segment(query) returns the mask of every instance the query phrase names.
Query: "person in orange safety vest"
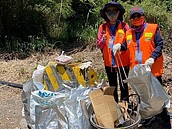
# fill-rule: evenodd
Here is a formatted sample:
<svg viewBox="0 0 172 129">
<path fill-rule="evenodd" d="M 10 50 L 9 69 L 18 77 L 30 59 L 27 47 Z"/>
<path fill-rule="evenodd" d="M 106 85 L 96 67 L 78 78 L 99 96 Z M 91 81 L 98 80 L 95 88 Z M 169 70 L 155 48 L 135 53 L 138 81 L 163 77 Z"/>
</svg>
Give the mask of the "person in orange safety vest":
<svg viewBox="0 0 172 129">
<path fill-rule="evenodd" d="M 101 17 L 105 19 L 106 22 L 102 24 L 99 26 L 97 44 L 98 46 L 101 50 L 102 51 L 105 68 L 109 83 L 110 86 L 114 86 L 115 87 L 114 96 L 116 102 L 120 101 L 119 100 L 118 95 L 118 91 L 117 84 L 118 86 L 117 75 L 118 74 L 120 86 L 121 95 L 120 98 L 122 100 L 128 96 L 128 84 L 121 81 L 127 78 L 129 70 L 129 56 L 128 51 L 122 51 L 121 47 L 125 41 L 125 33 L 129 28 L 128 24 L 127 24 L 121 21 L 123 21 L 123 15 L 125 12 L 125 10 L 122 5 L 116 2 L 112 1 L 111 1 L 104 5 L 104 6 L 100 11 Z"/>
<path fill-rule="evenodd" d="M 151 67 L 151 71 L 153 74 L 159 81 L 162 85 L 163 64 L 163 57 L 162 53 L 163 45 L 163 40 L 161 35 L 157 24 L 152 24 L 148 23 L 145 21 L 145 17 L 143 9 L 137 6 L 134 6 L 130 11 L 130 15 L 131 29 L 130 29 L 126 32 L 126 36 L 127 48 L 129 50 L 130 56 L 130 66 L 131 70 L 136 64 L 145 64 Z M 161 113 L 157 115 L 158 117 L 162 118 L 163 122 L 163 125 L 164 129 L 171 129 L 170 118 L 170 117 L 166 108 L 165 107 Z M 143 124 L 147 124 L 151 122 L 151 119 L 150 119 L 143 121 Z"/>
</svg>

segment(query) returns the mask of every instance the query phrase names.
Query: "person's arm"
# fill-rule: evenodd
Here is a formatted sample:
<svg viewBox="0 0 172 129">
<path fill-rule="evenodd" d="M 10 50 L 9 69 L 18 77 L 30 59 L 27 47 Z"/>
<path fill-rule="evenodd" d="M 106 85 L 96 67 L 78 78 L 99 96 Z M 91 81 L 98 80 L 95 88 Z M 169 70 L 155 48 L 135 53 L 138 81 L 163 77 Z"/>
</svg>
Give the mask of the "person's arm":
<svg viewBox="0 0 172 129">
<path fill-rule="evenodd" d="M 102 50 L 106 42 L 106 38 L 105 40 L 106 36 L 105 38 L 105 31 L 104 33 L 105 29 L 104 31 L 102 27 L 104 25 L 100 25 L 100 26 L 98 30 L 97 44 L 98 47 Z"/>
<path fill-rule="evenodd" d="M 155 48 L 155 49 L 151 56 L 151 58 L 155 59 L 155 60 L 160 56 L 162 55 L 163 44 L 163 40 L 159 30 L 157 28 L 156 33 L 154 38 Z"/>
</svg>

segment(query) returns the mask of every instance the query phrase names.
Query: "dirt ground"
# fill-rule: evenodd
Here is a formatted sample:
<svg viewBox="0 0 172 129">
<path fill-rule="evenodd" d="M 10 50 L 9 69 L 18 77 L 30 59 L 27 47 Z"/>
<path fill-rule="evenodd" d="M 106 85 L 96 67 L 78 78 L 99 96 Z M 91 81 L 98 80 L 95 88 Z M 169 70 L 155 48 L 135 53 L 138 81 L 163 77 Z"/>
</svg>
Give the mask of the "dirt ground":
<svg viewBox="0 0 172 129">
<path fill-rule="evenodd" d="M 59 51 L 55 51 L 57 52 L 53 52 L 44 54 L 34 54 L 27 58 L 23 60 L 15 59 L 11 60 L 7 60 L 3 58 L 0 59 L 0 81 L 6 81 L 21 84 L 31 79 L 32 75 L 33 72 L 38 64 L 45 66 L 48 62 L 53 61 L 54 61 L 55 56 L 56 57 L 60 54 Z M 26 123 L 24 118 L 22 115 L 22 104 L 21 97 L 22 89 L 12 87 L 4 85 L 0 85 L 0 129 L 27 129 Z M 91 60 L 93 63 L 94 69 L 98 72 L 104 72 L 103 62 L 101 54 L 101 52 L 97 49 L 93 51 L 90 51 L 86 49 L 86 50 L 79 52 L 71 54 L 75 62 L 80 61 Z M 164 87 L 170 96 L 171 96 L 172 91 L 171 86 L 172 88 L 172 58 L 167 55 L 165 55 L 164 68 L 165 68 L 163 78 Z M 0 57 L 1 57 L 5 55 L 1 55 Z"/>
</svg>

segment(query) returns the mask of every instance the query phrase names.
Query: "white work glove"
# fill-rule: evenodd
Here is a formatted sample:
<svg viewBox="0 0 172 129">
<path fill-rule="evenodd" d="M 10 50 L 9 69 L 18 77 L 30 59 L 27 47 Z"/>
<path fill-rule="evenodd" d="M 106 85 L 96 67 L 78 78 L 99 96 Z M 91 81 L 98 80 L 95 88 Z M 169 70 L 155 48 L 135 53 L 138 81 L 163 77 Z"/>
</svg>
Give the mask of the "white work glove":
<svg viewBox="0 0 172 129">
<path fill-rule="evenodd" d="M 154 61 L 154 59 L 152 58 L 150 58 L 145 61 L 145 65 L 147 65 L 151 67 L 153 65 Z"/>
<path fill-rule="evenodd" d="M 118 50 L 119 52 L 121 48 L 121 44 L 119 43 L 118 43 L 113 46 L 113 50 L 114 56 Z"/>
</svg>

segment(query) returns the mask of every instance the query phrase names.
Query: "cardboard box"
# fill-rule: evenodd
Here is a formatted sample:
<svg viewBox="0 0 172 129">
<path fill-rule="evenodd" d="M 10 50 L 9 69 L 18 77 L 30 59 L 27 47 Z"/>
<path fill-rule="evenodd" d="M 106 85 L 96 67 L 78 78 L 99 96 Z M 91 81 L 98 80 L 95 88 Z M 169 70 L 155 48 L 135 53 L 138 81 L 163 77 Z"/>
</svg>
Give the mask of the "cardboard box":
<svg viewBox="0 0 172 129">
<path fill-rule="evenodd" d="M 89 95 L 93 108 L 96 118 L 97 121 L 99 125 L 104 127 L 107 128 L 114 128 L 115 126 L 114 127 L 114 122 L 118 119 L 117 106 L 116 102 L 115 102 L 113 94 L 111 90 L 115 91 L 114 90 L 114 88 L 110 87 L 108 88 L 106 88 L 103 92 L 101 89 L 97 89 L 91 92 Z M 106 95 L 107 94 L 109 95 Z"/>
</svg>

